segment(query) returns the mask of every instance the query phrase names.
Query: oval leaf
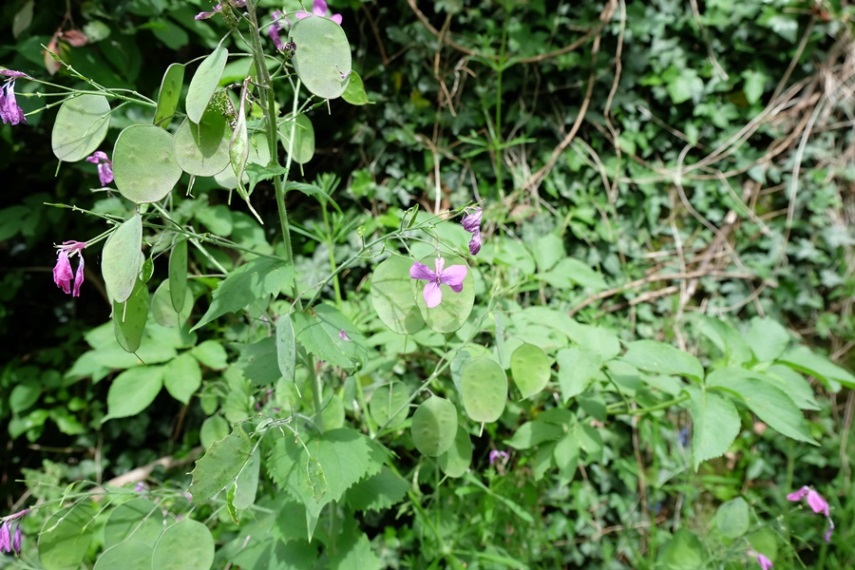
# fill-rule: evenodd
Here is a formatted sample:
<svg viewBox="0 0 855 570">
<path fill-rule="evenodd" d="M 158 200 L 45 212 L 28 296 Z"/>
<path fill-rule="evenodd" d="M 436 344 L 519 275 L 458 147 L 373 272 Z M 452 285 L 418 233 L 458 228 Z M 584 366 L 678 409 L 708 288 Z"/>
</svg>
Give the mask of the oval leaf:
<svg viewBox="0 0 855 570">
<path fill-rule="evenodd" d="M 290 38 L 298 46 L 293 59 L 297 74 L 308 90 L 315 95 L 328 99 L 340 97 L 345 91 L 351 71 L 351 55 L 349 42 L 341 26 L 326 18 L 313 16 L 297 21 L 292 28 Z"/>
<path fill-rule="evenodd" d="M 111 514 L 104 528 L 104 540 L 105 546 L 110 547 L 129 540 L 147 544 L 153 544 L 163 531 L 163 516 L 160 509 L 153 503 L 146 498 L 138 497 L 116 507 Z"/>
<path fill-rule="evenodd" d="M 504 410 L 507 400 L 508 383 L 504 371 L 498 363 L 491 358 L 483 357 L 478 357 L 467 362 L 462 368 L 460 384 L 461 398 L 466 413 L 475 422 L 492 422 L 497 420 Z"/>
<path fill-rule="evenodd" d="M 174 246 L 170 254 L 168 266 L 169 290 L 171 302 L 176 312 L 181 313 L 185 303 L 187 287 L 187 274 L 188 248 L 186 239 L 180 239 Z"/>
<path fill-rule="evenodd" d="M 530 344 L 523 344 L 514 351 L 511 356 L 511 368 L 513 379 L 523 398 L 527 398 L 542 391 L 549 381 L 551 367 L 549 359 L 544 351 L 538 347 Z"/>
<path fill-rule="evenodd" d="M 114 303 L 123 303 L 129 298 L 134 290 L 143 262 L 143 255 L 141 250 L 142 236 L 142 221 L 139 214 L 135 214 L 118 227 L 111 235 L 106 242 L 103 249 L 101 270 L 109 299 Z"/>
<path fill-rule="evenodd" d="M 187 116 L 193 123 L 199 123 L 218 85 L 228 58 L 228 50 L 220 44 L 199 66 L 191 80 L 185 102 Z"/>
<path fill-rule="evenodd" d="M 132 416 L 138 414 L 152 403 L 162 387 L 162 379 L 163 371 L 161 366 L 139 366 L 124 371 L 115 378 L 110 387 L 107 398 L 108 408 L 108 415 L 102 419 L 102 423 L 112 419 Z"/>
<path fill-rule="evenodd" d="M 151 545 L 154 544 L 154 540 L 148 543 L 143 543 L 134 541 L 122 542 L 106 549 L 99 557 L 94 566 L 94 570 L 150 570 L 152 562 L 152 558 L 153 550 Z"/>
<path fill-rule="evenodd" d="M 135 353 L 140 347 L 149 309 L 149 296 L 146 284 L 138 279 L 130 296 L 124 303 L 113 303 L 112 314 L 115 336 L 120 346 L 129 353 Z"/>
<path fill-rule="evenodd" d="M 369 102 L 367 95 L 365 91 L 363 81 L 356 71 L 351 71 L 348 80 L 346 88 L 342 96 L 343 99 L 350 104 L 359 106 L 368 104 Z"/>
<path fill-rule="evenodd" d="M 160 570 L 209 570 L 214 562 L 215 543 L 209 530 L 205 525 L 191 519 L 185 519 L 166 529 L 154 549 L 151 567 Z"/>
<path fill-rule="evenodd" d="M 456 436 L 458 423 L 456 407 L 449 401 L 437 396 L 432 396 L 421 404 L 413 415 L 411 427 L 411 432 L 415 446 L 423 455 L 435 457 L 449 450 L 453 444 Z"/>
<path fill-rule="evenodd" d="M 411 392 L 407 385 L 401 382 L 394 382 L 375 389 L 368 404 L 369 412 L 380 429 L 394 429 L 400 426 L 406 419 L 408 415 L 408 402 Z"/>
<path fill-rule="evenodd" d="M 374 308 L 383 323 L 393 331 L 400 334 L 413 334 L 423 329 L 425 325 L 412 291 L 412 284 L 409 272 L 412 261 L 397 255 L 393 255 L 375 267 L 371 280 L 371 301 Z"/>
<path fill-rule="evenodd" d="M 52 148 L 55 155 L 60 161 L 73 162 L 82 160 L 95 151 L 105 138 L 109 127 L 111 110 L 107 98 L 101 95 L 82 95 L 75 98 L 67 100 L 61 105 L 52 129 Z"/>
<path fill-rule="evenodd" d="M 164 128 L 168 126 L 178 107 L 185 71 L 185 65 L 177 63 L 172 63 L 167 69 L 163 77 L 158 97 L 157 105 L 154 120 L 154 125 Z"/>
<path fill-rule="evenodd" d="M 113 165 L 115 184 L 122 195 L 136 204 L 158 201 L 168 195 L 180 178 L 182 172 L 174 157 L 173 138 L 167 131 L 153 125 L 132 125 L 122 131 L 116 141 L 113 152 Z"/>
<path fill-rule="evenodd" d="M 446 452 L 439 456 L 438 461 L 440 468 L 444 474 L 449 477 L 456 478 L 462 477 L 468 470 L 472 459 L 473 449 L 469 435 L 460 425 L 458 429 L 453 445 Z"/>
<path fill-rule="evenodd" d="M 58 511 L 47 520 L 38 539 L 38 549 L 40 564 L 46 570 L 65 570 L 71 568 L 79 568 L 87 551 L 94 532 L 92 521 L 95 515 L 95 511 L 90 502 L 84 501 L 65 509 Z"/>
<path fill-rule="evenodd" d="M 212 110 L 205 113 L 199 123 L 194 123 L 186 119 L 178 128 L 173 138 L 173 146 L 176 163 L 187 173 L 198 176 L 214 176 L 227 168 L 230 162 L 229 153 L 229 140 L 231 134 L 226 120 L 219 111 Z"/>
<path fill-rule="evenodd" d="M 315 151 L 315 135 L 313 126 L 309 118 L 305 114 L 297 115 L 296 121 L 291 121 L 290 116 L 281 119 L 277 122 L 279 137 L 285 151 L 290 154 L 292 160 L 298 164 L 307 164 L 312 158 Z M 290 140 L 293 131 L 293 144 Z"/>
<path fill-rule="evenodd" d="M 177 400 L 187 405 L 192 395 L 200 388 L 202 377 L 201 369 L 196 359 L 187 353 L 183 353 L 178 356 L 165 365 L 163 372 L 163 380 L 164 386 L 170 394 Z"/>
<path fill-rule="evenodd" d="M 151 305 L 151 312 L 155 322 L 164 327 L 175 328 L 182 326 L 188 320 L 193 307 L 194 300 L 191 291 L 185 287 L 183 289 L 185 296 L 183 308 L 180 312 L 176 311 L 171 300 L 171 281 L 163 281 L 158 287 L 152 298 Z"/>
</svg>

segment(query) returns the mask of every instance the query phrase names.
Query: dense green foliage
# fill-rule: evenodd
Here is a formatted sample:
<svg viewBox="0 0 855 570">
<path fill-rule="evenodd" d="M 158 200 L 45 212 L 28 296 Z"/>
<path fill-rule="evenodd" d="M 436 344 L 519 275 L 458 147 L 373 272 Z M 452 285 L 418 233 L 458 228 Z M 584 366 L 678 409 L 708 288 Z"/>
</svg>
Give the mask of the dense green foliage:
<svg viewBox="0 0 855 570">
<path fill-rule="evenodd" d="M 0 561 L 19 568 L 125 568 L 129 559 L 146 568 L 695 568 L 742 568 L 765 554 L 779 567 L 845 568 L 855 565 L 851 471 L 855 332 L 853 258 L 852 11 L 845 3 L 780 0 L 549 2 L 542 0 L 331 1 L 342 27 L 323 16 L 296 20 L 297 0 L 224 7 L 212 19 L 193 20 L 211 2 L 196 0 L 93 1 L 82 3 L 16 1 L 0 7 L 0 65 L 31 75 L 14 82 L 28 124 L 0 126 L 0 158 L 7 186 L 0 207 L 0 324 L 7 356 L 0 371 L 0 420 L 9 436 L 0 460 L 0 518 L 25 508 L 23 554 Z M 56 258 L 51 246 L 67 240 L 86 241 L 86 280 L 79 298 L 66 297 L 47 275 Z M 410 271 L 416 260 L 431 270 L 440 251 L 449 266 L 468 267 L 459 294 L 444 285 L 442 304 L 430 309 Z M 836 529 L 826 543 L 827 520 L 785 495 L 810 485 L 827 500 Z M 460 218 L 476 204 L 483 208 L 482 252 L 470 256 Z M 82 160 L 99 149 L 114 161 L 115 182 L 102 189 L 95 165 Z M 286 11 L 283 39 L 297 45 L 277 50 L 267 35 L 273 9 Z"/>
</svg>

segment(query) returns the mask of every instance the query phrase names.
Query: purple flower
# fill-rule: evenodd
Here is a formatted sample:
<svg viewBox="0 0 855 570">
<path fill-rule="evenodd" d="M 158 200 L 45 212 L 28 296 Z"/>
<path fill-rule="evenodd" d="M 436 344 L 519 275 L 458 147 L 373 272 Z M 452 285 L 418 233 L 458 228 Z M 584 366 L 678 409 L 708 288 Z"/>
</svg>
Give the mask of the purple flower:
<svg viewBox="0 0 855 570">
<path fill-rule="evenodd" d="M 469 243 L 469 248 L 470 252 L 473 256 L 478 254 L 481 248 L 481 236 L 480 227 L 482 216 L 482 210 L 479 206 L 473 213 L 467 215 L 461 220 L 461 224 L 466 231 L 473 234 L 473 236 Z"/>
<path fill-rule="evenodd" d="M 273 22 L 268 29 L 267 33 L 273 42 L 278 51 L 283 51 L 285 48 L 285 44 L 280 37 L 280 33 L 284 31 L 284 27 L 280 24 L 280 20 L 284 21 L 286 25 L 290 25 L 290 22 L 284 16 L 281 11 L 277 10 L 272 12 L 271 16 L 273 20 Z"/>
<path fill-rule="evenodd" d="M 12 548 L 18 556 L 21 552 L 22 531 L 19 525 L 18 525 L 15 530 L 14 537 L 12 543 Z"/>
<path fill-rule="evenodd" d="M 435 272 L 430 270 L 426 265 L 416 262 L 411 266 L 410 273 L 411 278 L 418 280 L 424 280 L 428 281 L 424 288 L 423 295 L 428 308 L 433 308 L 439 305 L 442 300 L 441 284 L 448 285 L 454 292 L 458 293 L 462 291 L 463 283 L 467 273 L 467 267 L 463 265 L 454 265 L 444 270 L 445 260 L 441 257 L 437 257 L 435 261 Z"/>
<path fill-rule="evenodd" d="M 214 6 L 213 10 L 209 12 L 200 12 L 193 18 L 198 21 L 199 20 L 208 19 L 212 17 L 217 13 L 221 12 L 225 2 L 221 2 Z M 228 4 L 236 8 L 242 8 L 246 6 L 246 0 L 227 0 Z"/>
<path fill-rule="evenodd" d="M 22 77 L 29 77 L 25 74 L 14 70 L 5 69 L 0 71 L 0 75 L 10 78 L 0 88 L 0 119 L 4 124 L 8 123 L 14 126 L 22 123 L 26 123 L 26 119 L 21 108 L 17 105 L 14 89 L 14 84 L 16 79 Z"/>
<path fill-rule="evenodd" d="M 489 454 L 489 462 L 490 466 L 493 466 L 495 462 L 500 460 L 502 463 L 506 462 L 509 458 L 509 454 L 504 451 L 495 450 L 491 450 Z"/>
<path fill-rule="evenodd" d="M 757 561 L 760 566 L 762 570 L 771 570 L 773 567 L 773 563 L 769 558 L 762 554 L 757 554 Z"/>
<path fill-rule="evenodd" d="M 73 297 L 79 297 L 80 293 L 80 288 L 84 280 L 84 260 L 82 254 L 82 250 L 87 246 L 86 242 L 66 241 L 62 245 L 58 246 L 57 261 L 53 270 L 54 283 L 59 287 L 67 294 L 72 294 Z M 71 265 L 69 257 L 77 254 L 79 255 L 79 261 L 76 272 L 72 275 Z"/>
<path fill-rule="evenodd" d="M 339 336 L 342 340 L 346 342 L 350 342 L 351 340 L 346 333 L 347 332 L 343 329 L 342 328 L 339 332 Z"/>
<path fill-rule="evenodd" d="M 298 11 L 295 15 L 298 20 L 300 20 L 313 15 L 325 18 L 328 10 L 325 0 L 314 0 L 312 14 L 310 14 L 303 10 Z M 341 14 L 332 14 L 330 18 L 328 18 L 340 26 L 342 22 L 342 18 Z"/>
<path fill-rule="evenodd" d="M 797 502 L 805 498 L 809 506 L 814 513 L 821 514 L 826 517 L 829 523 L 829 527 L 824 536 L 825 541 L 829 543 L 834 527 L 834 523 L 830 516 L 829 506 L 827 502 L 817 491 L 807 486 L 804 486 L 796 491 L 791 493 L 786 496 L 787 500 L 793 502 Z"/>
<path fill-rule="evenodd" d="M 107 154 L 102 151 L 96 151 L 95 153 L 85 159 L 86 161 L 97 165 L 97 169 L 100 181 L 103 186 L 105 186 L 113 181 L 112 161 L 108 158 Z"/>
<path fill-rule="evenodd" d="M 12 538 L 10 530 L 10 526 L 7 522 L 3 522 L 0 526 L 0 553 L 10 553 L 12 550 Z"/>
</svg>

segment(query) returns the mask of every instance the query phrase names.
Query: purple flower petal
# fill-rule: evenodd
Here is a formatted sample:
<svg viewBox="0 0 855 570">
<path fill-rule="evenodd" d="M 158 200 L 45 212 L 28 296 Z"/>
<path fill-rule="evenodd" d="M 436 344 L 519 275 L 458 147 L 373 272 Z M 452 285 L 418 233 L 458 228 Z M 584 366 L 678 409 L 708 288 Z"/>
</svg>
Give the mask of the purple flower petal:
<svg viewBox="0 0 855 570">
<path fill-rule="evenodd" d="M 411 278 L 418 280 L 425 280 L 432 281 L 436 280 L 436 273 L 430 270 L 427 266 L 423 264 L 418 262 L 414 262 L 410 269 L 410 274 Z"/>
<path fill-rule="evenodd" d="M 814 513 L 821 514 L 827 517 L 830 516 L 828 503 L 813 489 L 809 489 L 807 496 L 807 502 Z"/>
<path fill-rule="evenodd" d="M 7 123 L 13 125 L 17 125 L 21 123 L 26 123 L 26 119 L 21 108 L 17 104 L 14 92 L 14 79 L 5 83 L 0 90 L 0 119 L 3 123 Z"/>
<path fill-rule="evenodd" d="M 799 501 L 811 490 L 806 486 L 804 486 L 798 490 L 788 494 L 786 497 L 787 500 L 793 502 Z"/>
<path fill-rule="evenodd" d="M 757 561 L 760 566 L 762 570 L 770 570 L 773 568 L 773 564 L 769 558 L 762 554 L 757 554 Z"/>
<path fill-rule="evenodd" d="M 12 546 L 12 539 L 10 530 L 8 522 L 3 522 L 0 526 L 0 553 L 7 553 L 11 552 Z"/>
<path fill-rule="evenodd" d="M 332 14 L 330 18 L 333 22 L 339 25 L 343 24 L 342 23 L 342 15 L 340 14 Z"/>
<path fill-rule="evenodd" d="M 85 159 L 88 162 L 95 164 L 108 160 L 108 156 L 102 151 L 96 151 Z"/>
<path fill-rule="evenodd" d="M 339 330 L 339 336 L 342 340 L 346 342 L 350 342 L 351 340 L 344 329 Z"/>
<path fill-rule="evenodd" d="M 480 251 L 482 243 L 481 240 L 481 234 L 480 230 L 476 230 L 473 234 L 473 236 L 468 245 L 469 250 L 471 255 L 477 255 Z"/>
<path fill-rule="evenodd" d="M 63 290 L 67 294 L 71 293 L 71 284 L 73 277 L 73 275 L 68 257 L 68 253 L 64 250 L 60 250 L 57 257 L 57 261 L 53 270 L 53 276 L 55 284 Z"/>
<path fill-rule="evenodd" d="M 75 271 L 72 296 L 75 297 L 80 297 L 80 289 L 84 281 L 85 276 L 84 271 L 84 259 L 81 253 L 80 257 L 76 272 Z"/>
<path fill-rule="evenodd" d="M 440 277 L 440 282 L 449 286 L 453 291 L 458 293 L 462 291 L 463 285 L 463 281 L 467 274 L 468 268 L 464 265 L 454 265 L 444 270 Z"/>
<path fill-rule="evenodd" d="M 0 70 L 0 75 L 14 79 L 24 77 L 29 78 L 29 76 L 25 73 L 9 69 Z"/>
<path fill-rule="evenodd" d="M 471 214 L 467 215 L 461 220 L 461 224 L 466 231 L 472 233 L 480 230 L 480 226 L 482 218 L 482 208 L 478 208 Z"/>
<path fill-rule="evenodd" d="M 425 285 L 423 294 L 427 308 L 433 308 L 439 305 L 442 300 L 442 292 L 439 284 L 434 281 L 430 281 Z"/>
<path fill-rule="evenodd" d="M 15 531 L 14 536 L 12 543 L 12 548 L 17 555 L 21 555 L 21 550 L 22 532 L 19 525 L 17 526 Z"/>
</svg>

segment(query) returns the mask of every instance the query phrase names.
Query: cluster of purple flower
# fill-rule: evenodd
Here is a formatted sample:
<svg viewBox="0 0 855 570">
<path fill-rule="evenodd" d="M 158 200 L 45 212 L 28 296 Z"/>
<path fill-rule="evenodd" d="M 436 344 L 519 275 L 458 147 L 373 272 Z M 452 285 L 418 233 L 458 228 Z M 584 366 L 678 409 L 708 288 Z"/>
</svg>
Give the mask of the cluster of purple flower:
<svg viewBox="0 0 855 570">
<path fill-rule="evenodd" d="M 10 78 L 0 88 L 0 119 L 5 124 L 17 125 L 21 123 L 26 123 L 26 118 L 21 108 L 17 103 L 14 91 L 15 79 L 23 77 L 29 77 L 24 73 L 8 69 L 0 70 L 0 75 Z"/>
<path fill-rule="evenodd" d="M 0 553 L 14 553 L 20 555 L 21 551 L 22 534 L 19 523 L 16 523 L 14 532 L 12 531 L 11 524 L 12 522 L 22 517 L 30 511 L 26 509 L 5 517 L 0 525 Z"/>
<path fill-rule="evenodd" d="M 824 515 L 828 521 L 829 527 L 824 536 L 824 541 L 829 542 L 834 529 L 834 524 L 830 516 L 830 511 L 828 503 L 817 491 L 807 486 L 803 486 L 798 490 L 788 494 L 786 497 L 788 501 L 795 502 L 799 502 L 805 498 L 808 505 L 814 513 Z M 771 570 L 773 567 L 773 563 L 765 554 L 758 553 L 756 559 L 762 570 Z"/>
</svg>

